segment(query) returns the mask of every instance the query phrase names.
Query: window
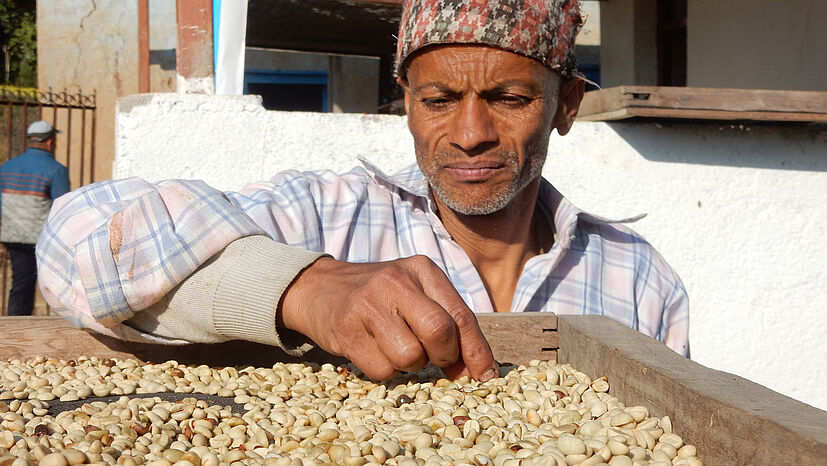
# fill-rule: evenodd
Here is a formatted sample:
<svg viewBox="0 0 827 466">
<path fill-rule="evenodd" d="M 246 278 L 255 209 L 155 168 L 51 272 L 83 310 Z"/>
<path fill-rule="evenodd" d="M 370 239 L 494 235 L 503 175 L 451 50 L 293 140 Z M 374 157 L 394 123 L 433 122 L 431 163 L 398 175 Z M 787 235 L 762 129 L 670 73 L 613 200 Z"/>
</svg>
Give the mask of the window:
<svg viewBox="0 0 827 466">
<path fill-rule="evenodd" d="M 263 101 L 263 107 L 268 110 L 329 112 L 328 97 L 329 93 L 328 74 L 324 71 L 304 71 L 300 72 L 288 71 L 246 70 L 244 80 L 244 93 L 260 95 Z"/>
</svg>

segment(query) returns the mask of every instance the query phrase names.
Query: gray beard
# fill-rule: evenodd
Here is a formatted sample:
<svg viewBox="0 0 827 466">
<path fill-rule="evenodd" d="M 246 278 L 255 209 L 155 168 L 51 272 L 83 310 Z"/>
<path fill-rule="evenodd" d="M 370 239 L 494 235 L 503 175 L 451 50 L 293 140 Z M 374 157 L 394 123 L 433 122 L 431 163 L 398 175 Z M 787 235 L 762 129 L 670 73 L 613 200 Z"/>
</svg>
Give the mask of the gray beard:
<svg viewBox="0 0 827 466">
<path fill-rule="evenodd" d="M 535 154 L 527 161 L 528 165 L 520 169 L 518 155 L 513 152 L 504 152 L 499 154 L 512 174 L 512 182 L 503 190 L 495 193 L 490 197 L 481 202 L 474 204 L 465 203 L 460 199 L 452 197 L 446 189 L 425 170 L 425 174 L 434 195 L 445 205 L 457 213 L 470 216 L 488 215 L 499 211 L 506 207 L 523 189 L 541 174 L 546 157 Z M 438 166 L 441 161 L 456 158 L 446 153 L 436 153 L 434 161 Z"/>
</svg>

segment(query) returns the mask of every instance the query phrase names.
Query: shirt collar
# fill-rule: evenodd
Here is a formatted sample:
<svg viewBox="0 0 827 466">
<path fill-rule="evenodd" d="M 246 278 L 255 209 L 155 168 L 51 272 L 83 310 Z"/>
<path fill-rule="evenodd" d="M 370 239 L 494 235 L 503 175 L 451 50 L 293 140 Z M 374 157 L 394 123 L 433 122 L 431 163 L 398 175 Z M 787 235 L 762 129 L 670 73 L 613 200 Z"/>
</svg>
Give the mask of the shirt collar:
<svg viewBox="0 0 827 466">
<path fill-rule="evenodd" d="M 563 249 L 568 249 L 575 238 L 578 220 L 593 223 L 631 223 L 643 218 L 647 214 L 643 214 L 623 219 L 610 219 L 585 212 L 574 205 L 567 199 L 543 177 L 538 196 L 538 200 L 543 208 L 553 216 L 553 221 L 560 245 Z M 359 159 L 366 169 L 379 180 L 389 184 L 396 188 L 416 196 L 426 199 L 431 210 L 435 212 L 435 207 L 432 202 L 427 180 L 417 164 L 415 163 L 391 175 L 387 174 L 365 158 L 360 157 Z"/>
<path fill-rule="evenodd" d="M 41 154 L 54 158 L 55 156 L 54 154 L 45 150 L 32 147 L 28 147 L 26 151 L 29 152 L 41 153 Z"/>
<path fill-rule="evenodd" d="M 365 168 L 377 178 L 393 186 L 416 196 L 429 198 L 429 189 L 427 180 L 416 163 L 410 165 L 398 171 L 392 175 L 387 174 L 365 158 L 359 157 L 360 162 L 363 164 Z"/>
</svg>

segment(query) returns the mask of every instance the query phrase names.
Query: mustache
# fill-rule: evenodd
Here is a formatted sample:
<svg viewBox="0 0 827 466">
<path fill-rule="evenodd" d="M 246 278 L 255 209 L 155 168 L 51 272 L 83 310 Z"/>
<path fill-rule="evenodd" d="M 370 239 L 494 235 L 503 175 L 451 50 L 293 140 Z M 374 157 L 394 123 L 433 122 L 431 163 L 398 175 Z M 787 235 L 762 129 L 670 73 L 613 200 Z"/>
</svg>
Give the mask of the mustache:
<svg viewBox="0 0 827 466">
<path fill-rule="evenodd" d="M 501 161 L 507 164 L 512 164 L 517 161 L 519 157 L 517 152 L 501 150 L 493 151 L 473 156 L 469 156 L 461 151 L 441 150 L 433 153 L 433 160 L 439 164 L 443 164 L 461 162 L 466 162 L 476 160 Z"/>
</svg>

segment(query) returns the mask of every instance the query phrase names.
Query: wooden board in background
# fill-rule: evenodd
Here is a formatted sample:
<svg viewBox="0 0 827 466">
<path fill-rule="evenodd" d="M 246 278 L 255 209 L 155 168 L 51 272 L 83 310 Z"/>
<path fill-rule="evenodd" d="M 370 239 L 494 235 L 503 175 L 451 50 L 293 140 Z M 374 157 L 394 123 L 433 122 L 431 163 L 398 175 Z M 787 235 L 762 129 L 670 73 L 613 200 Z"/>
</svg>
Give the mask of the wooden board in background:
<svg viewBox="0 0 827 466">
<path fill-rule="evenodd" d="M 558 316 L 558 329 L 560 340 L 559 360 L 593 376 L 606 375 L 610 384 L 610 393 L 625 402 L 648 407 L 653 416 L 669 415 L 677 432 L 688 442 L 698 447 L 699 456 L 707 466 L 722 465 L 809 465 L 824 464 L 827 457 L 827 413 L 732 374 L 710 369 L 680 356 L 661 343 L 607 318 L 599 316 Z"/>
<path fill-rule="evenodd" d="M 743 120 L 789 122 L 827 123 L 827 92 L 705 88 L 640 86 L 619 86 L 586 93 L 577 116 L 578 121 L 610 121 L 637 117 L 709 120 Z"/>
</svg>

